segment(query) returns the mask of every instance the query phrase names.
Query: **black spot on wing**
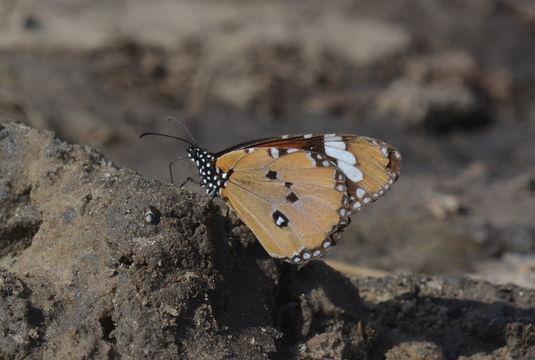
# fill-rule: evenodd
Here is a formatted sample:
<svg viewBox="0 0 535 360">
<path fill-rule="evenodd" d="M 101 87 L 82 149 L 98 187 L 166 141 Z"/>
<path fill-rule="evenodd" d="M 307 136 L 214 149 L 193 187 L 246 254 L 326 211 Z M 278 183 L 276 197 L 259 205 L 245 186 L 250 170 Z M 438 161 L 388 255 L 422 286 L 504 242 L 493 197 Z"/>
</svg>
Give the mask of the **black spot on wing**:
<svg viewBox="0 0 535 360">
<path fill-rule="evenodd" d="M 277 226 L 282 228 L 287 226 L 289 221 L 288 219 L 281 211 L 277 210 L 273 212 L 272 216 L 274 221 Z"/>
<path fill-rule="evenodd" d="M 275 171 L 270 170 L 266 173 L 266 177 L 273 180 L 277 179 L 277 172 Z"/>
<path fill-rule="evenodd" d="M 298 198 L 294 192 L 292 192 L 286 196 L 286 198 L 289 202 L 293 203 L 297 201 L 298 199 Z"/>
<path fill-rule="evenodd" d="M 292 188 L 290 187 L 294 184 L 291 182 L 285 182 L 284 184 L 286 188 Z"/>
</svg>

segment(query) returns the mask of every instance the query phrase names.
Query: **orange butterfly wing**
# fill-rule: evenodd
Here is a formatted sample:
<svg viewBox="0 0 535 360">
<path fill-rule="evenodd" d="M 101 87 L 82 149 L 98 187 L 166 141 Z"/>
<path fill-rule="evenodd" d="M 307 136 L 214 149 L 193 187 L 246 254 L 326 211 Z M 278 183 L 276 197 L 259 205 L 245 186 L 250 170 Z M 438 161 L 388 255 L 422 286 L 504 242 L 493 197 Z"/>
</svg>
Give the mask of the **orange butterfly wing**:
<svg viewBox="0 0 535 360">
<path fill-rule="evenodd" d="M 270 255 L 296 263 L 319 256 L 337 240 L 341 232 L 349 222 L 349 215 L 382 195 L 397 178 L 401 165 L 399 154 L 396 150 L 377 140 L 349 135 L 338 135 L 295 136 L 287 139 L 268 139 L 264 142 L 257 142 L 246 148 L 236 147 L 232 150 L 219 155 L 215 165 L 229 175 L 225 186 L 219 194 L 253 232 Z"/>
<path fill-rule="evenodd" d="M 347 151 L 353 153 L 356 159 L 356 165 L 362 174 L 362 181 L 348 181 L 348 187 L 350 199 L 350 209 L 352 213 L 357 211 L 369 203 L 375 201 L 384 194 L 399 177 L 401 169 L 401 156 L 398 150 L 383 142 L 373 139 L 365 137 L 355 137 L 349 138 L 344 135 Z"/>
<path fill-rule="evenodd" d="M 269 254 L 274 257 L 285 258 L 293 262 L 299 262 L 322 254 L 324 250 L 333 244 L 332 234 L 347 224 L 349 214 L 344 204 L 348 202 L 345 181 L 339 170 L 331 166 L 325 156 L 323 160 L 329 165 L 321 168 L 308 151 L 294 149 L 289 152 L 285 149 L 269 148 L 252 148 L 245 150 L 238 150 L 220 157 L 216 163 L 224 172 L 232 171 L 220 195 L 249 227 Z"/>
</svg>

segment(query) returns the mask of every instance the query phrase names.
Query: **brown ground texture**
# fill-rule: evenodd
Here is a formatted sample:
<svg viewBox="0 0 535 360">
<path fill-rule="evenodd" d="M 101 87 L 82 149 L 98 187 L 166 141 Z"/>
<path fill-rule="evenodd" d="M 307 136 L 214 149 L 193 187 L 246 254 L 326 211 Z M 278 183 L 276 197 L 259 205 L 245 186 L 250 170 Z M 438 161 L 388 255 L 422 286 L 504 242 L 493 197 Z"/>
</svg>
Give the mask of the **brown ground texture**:
<svg viewBox="0 0 535 360">
<path fill-rule="evenodd" d="M 535 291 L 511 285 L 494 286 L 484 281 L 413 276 L 400 276 L 377 278 L 347 278 L 319 260 L 298 267 L 269 258 L 246 227 L 221 215 L 209 198 L 144 178 L 130 170 L 118 168 L 90 148 L 60 142 L 50 132 L 40 132 L 20 124 L 1 122 L 0 126 L 1 226 L 4 253 L 0 283 L 0 359 L 68 358 L 73 359 L 101 358 L 162 359 L 339 359 L 358 358 L 417 359 L 462 357 L 483 358 L 490 356 L 516 358 L 535 357 Z M 145 215 L 150 208 L 154 216 L 148 220 Z"/>
<path fill-rule="evenodd" d="M 207 359 L 526 359 L 535 358 L 535 40 L 535 8 L 530 0 L 418 0 L 380 1 L 358 0 L 257 1 L 229 0 L 177 1 L 0 0 L 0 359 L 131 359 L 148 358 Z M 385 197 L 355 216 L 338 244 L 321 259 L 298 268 L 269 258 L 248 229 L 217 200 L 213 203 L 192 184 L 181 189 L 168 183 L 167 162 L 184 155 L 186 146 L 167 139 L 137 138 L 142 131 L 157 131 L 186 137 L 177 123 L 164 121 L 171 114 L 187 125 L 202 146 L 213 152 L 249 139 L 288 133 L 353 133 L 382 139 L 400 150 L 405 160 L 401 177 Z M 190 163 L 178 162 L 173 171 L 178 184 L 197 172 Z"/>
</svg>

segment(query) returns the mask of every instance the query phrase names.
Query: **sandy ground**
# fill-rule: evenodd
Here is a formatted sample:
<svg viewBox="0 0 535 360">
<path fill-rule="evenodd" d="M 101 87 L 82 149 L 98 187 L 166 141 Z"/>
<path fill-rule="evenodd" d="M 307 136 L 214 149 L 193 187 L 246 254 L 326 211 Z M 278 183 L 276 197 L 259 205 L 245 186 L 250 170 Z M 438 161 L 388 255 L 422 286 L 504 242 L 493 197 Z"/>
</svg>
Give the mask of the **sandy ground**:
<svg viewBox="0 0 535 360">
<path fill-rule="evenodd" d="M 387 196 L 356 216 L 339 243 L 325 258 L 370 275 L 406 273 L 428 276 L 467 276 L 500 284 L 512 283 L 527 288 L 535 288 L 535 141 L 535 44 L 533 40 L 535 10 L 530 1 L 504 0 L 470 2 L 411 0 L 391 2 L 349 1 L 255 1 L 69 1 L 0 1 L 0 118 L 20 121 L 35 128 L 52 130 L 63 140 L 96 148 L 120 167 L 133 169 L 146 177 L 168 182 L 167 163 L 184 154 L 184 145 L 159 139 L 138 140 L 139 133 L 150 130 L 185 136 L 180 127 L 165 120 L 171 114 L 185 123 L 201 144 L 214 152 L 246 139 L 287 133 L 345 132 L 377 137 L 399 148 L 405 158 L 401 178 Z M 30 208 L 20 243 L 12 244 L 13 233 L 2 232 L 1 263 L 10 270 L 14 256 L 31 243 L 32 231 L 38 227 L 38 210 Z M 191 164 L 179 163 L 174 176 L 181 180 L 196 173 Z M 461 356 L 462 352 L 445 353 L 447 357 Z"/>
</svg>

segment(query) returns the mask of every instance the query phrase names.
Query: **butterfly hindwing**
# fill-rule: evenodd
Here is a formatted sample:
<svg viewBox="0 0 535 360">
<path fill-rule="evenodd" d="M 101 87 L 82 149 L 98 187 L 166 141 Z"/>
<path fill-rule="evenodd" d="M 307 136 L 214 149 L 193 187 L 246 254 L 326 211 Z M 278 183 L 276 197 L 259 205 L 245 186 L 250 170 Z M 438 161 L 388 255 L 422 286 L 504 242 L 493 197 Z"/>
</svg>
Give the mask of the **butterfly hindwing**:
<svg viewBox="0 0 535 360">
<path fill-rule="evenodd" d="M 285 258 L 293 262 L 298 262 L 318 256 L 335 241 L 335 234 L 347 224 L 349 215 L 346 180 L 340 171 L 324 156 L 319 158 L 309 151 L 301 149 L 294 149 L 258 147 L 232 151 L 220 157 L 216 163 L 223 171 L 231 174 L 220 194 L 227 203 L 251 229 L 271 256 Z"/>
</svg>

